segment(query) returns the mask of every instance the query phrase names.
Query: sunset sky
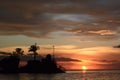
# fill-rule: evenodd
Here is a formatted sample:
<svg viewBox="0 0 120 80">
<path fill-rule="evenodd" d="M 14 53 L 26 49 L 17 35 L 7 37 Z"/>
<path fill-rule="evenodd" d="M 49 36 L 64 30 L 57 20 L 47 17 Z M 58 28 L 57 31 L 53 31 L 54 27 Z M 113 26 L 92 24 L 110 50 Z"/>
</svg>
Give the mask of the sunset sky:
<svg viewBox="0 0 120 80">
<path fill-rule="evenodd" d="M 35 43 L 40 46 L 39 54 L 53 53 L 52 52 L 52 45 L 55 45 L 55 53 L 56 57 L 60 57 L 62 59 L 59 63 L 65 67 L 69 69 L 81 69 L 83 65 L 84 66 L 85 66 L 89 69 L 120 69 L 120 45 L 119 47 L 120 42 L 120 0 L 0 0 L 0 52 L 12 52 L 16 47 L 20 47 L 24 49 L 26 54 L 27 52 L 28 54 L 27 50 L 29 46 Z M 118 47 L 114 48 L 112 47 L 114 46 L 118 46 Z"/>
</svg>

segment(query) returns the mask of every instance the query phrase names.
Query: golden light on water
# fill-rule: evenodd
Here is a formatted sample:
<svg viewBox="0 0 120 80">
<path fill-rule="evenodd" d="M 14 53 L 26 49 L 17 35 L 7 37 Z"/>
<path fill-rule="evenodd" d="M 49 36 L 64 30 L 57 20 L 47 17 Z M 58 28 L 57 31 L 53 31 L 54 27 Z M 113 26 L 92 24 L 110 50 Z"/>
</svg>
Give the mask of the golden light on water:
<svg viewBox="0 0 120 80">
<path fill-rule="evenodd" d="M 86 73 L 87 67 L 86 66 L 82 66 L 82 73 Z"/>
</svg>

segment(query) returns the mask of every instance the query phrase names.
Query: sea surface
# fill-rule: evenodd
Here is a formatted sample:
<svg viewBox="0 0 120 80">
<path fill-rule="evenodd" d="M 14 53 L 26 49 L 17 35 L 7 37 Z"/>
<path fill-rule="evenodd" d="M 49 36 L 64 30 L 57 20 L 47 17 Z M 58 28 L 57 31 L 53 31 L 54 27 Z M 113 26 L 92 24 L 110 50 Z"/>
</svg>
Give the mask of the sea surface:
<svg viewBox="0 0 120 80">
<path fill-rule="evenodd" d="M 107 71 L 103 70 L 105 71 L 67 71 L 66 73 L 52 74 L 30 74 L 26 73 L 16 74 L 0 74 L 0 80 L 120 80 L 120 70 L 105 70 Z"/>
</svg>

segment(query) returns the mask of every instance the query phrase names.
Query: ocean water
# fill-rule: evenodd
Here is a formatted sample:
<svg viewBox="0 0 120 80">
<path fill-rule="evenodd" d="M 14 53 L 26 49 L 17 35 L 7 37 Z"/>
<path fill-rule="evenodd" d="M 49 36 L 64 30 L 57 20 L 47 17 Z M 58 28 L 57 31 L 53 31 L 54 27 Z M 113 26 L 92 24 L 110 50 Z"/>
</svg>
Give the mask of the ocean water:
<svg viewBox="0 0 120 80">
<path fill-rule="evenodd" d="M 52 74 L 29 74 L 25 73 L 17 74 L 0 74 L 0 80 L 120 80 L 120 70 L 111 70 L 107 71 L 83 71 L 85 72 L 81 71 L 67 71 L 66 73 Z"/>
</svg>

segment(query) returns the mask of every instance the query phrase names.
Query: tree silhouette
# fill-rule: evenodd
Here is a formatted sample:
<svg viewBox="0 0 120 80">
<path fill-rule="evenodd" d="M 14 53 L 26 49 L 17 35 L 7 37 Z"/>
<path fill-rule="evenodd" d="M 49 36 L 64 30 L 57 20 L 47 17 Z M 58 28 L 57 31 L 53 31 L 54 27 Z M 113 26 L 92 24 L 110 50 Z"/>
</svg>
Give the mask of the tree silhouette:
<svg viewBox="0 0 120 80">
<path fill-rule="evenodd" d="M 33 52 L 34 58 L 35 61 L 36 59 L 37 54 L 38 55 L 37 51 L 39 48 L 40 47 L 36 45 L 36 42 L 35 45 L 31 45 L 29 49 L 29 52 Z"/>
<path fill-rule="evenodd" d="M 23 55 L 24 51 L 23 52 L 22 48 L 16 48 L 14 52 L 13 51 L 13 55 Z"/>
</svg>

